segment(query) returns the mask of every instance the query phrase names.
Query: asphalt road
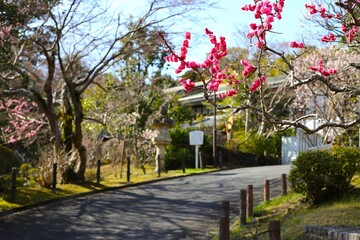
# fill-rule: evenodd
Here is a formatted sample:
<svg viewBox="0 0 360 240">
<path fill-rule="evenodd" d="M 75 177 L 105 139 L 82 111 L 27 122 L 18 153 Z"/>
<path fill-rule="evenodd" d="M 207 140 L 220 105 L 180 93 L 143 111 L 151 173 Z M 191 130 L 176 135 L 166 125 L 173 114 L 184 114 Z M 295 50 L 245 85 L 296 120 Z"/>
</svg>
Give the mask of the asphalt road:
<svg viewBox="0 0 360 240">
<path fill-rule="evenodd" d="M 271 198 L 280 194 L 280 180 L 282 172 L 288 174 L 290 165 L 272 166 L 244 168 L 186 177 L 116 190 L 54 203 L 0 218 L 0 240 L 31 240 L 84 239 L 88 240 L 92 239 L 157 240 L 169 239 L 173 240 L 184 239 L 210 239 L 212 234 L 218 232 L 218 224 L 221 202 L 225 200 L 230 202 L 231 216 L 234 220 L 239 214 L 238 208 L 239 204 L 239 191 L 246 188 L 250 184 L 254 185 L 254 199 L 259 202 L 263 199 L 263 186 L 265 178 L 270 180 L 271 188 Z"/>
</svg>

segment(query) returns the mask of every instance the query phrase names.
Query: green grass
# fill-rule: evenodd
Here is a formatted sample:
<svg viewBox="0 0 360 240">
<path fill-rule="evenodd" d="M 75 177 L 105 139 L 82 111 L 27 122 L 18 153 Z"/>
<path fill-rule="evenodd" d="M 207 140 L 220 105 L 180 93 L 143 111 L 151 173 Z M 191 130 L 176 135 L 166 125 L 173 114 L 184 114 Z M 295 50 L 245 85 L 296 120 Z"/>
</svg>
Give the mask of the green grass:
<svg viewBox="0 0 360 240">
<path fill-rule="evenodd" d="M 158 174 L 153 172 L 148 166 L 146 175 L 140 170 L 132 167 L 131 169 L 130 182 L 127 182 L 126 171 L 124 168 L 122 176 L 120 179 L 119 169 L 117 169 L 117 173 L 115 177 L 114 169 L 109 165 L 104 165 L 101 169 L 101 179 L 100 184 L 96 184 L 96 169 L 88 169 L 85 175 L 85 181 L 77 184 L 57 184 L 57 188 L 55 192 L 50 189 L 37 186 L 29 187 L 21 186 L 16 188 L 16 198 L 15 202 L 10 202 L 8 192 L 0 192 L 0 211 L 2 211 L 43 202 L 50 200 L 96 190 L 105 189 L 111 187 L 118 187 L 136 183 L 150 181 L 155 179 L 159 179 Z M 203 170 L 199 169 L 187 169 L 185 174 L 180 170 L 173 170 L 166 173 L 161 173 L 161 178 L 165 178 L 188 175 L 193 174 L 217 170 L 214 168 L 207 168 Z"/>
<path fill-rule="evenodd" d="M 254 209 L 254 218 L 247 220 L 248 224 L 244 227 L 240 227 L 237 220 L 233 225 L 231 231 L 231 240 L 250 239 L 265 240 L 269 239 L 268 233 L 264 233 L 268 228 L 268 220 L 280 220 L 281 224 L 281 230 L 282 240 L 297 240 L 301 238 L 304 226 L 308 225 L 325 226 L 356 226 L 360 227 L 360 177 L 356 176 L 353 181 L 354 189 L 350 194 L 339 199 L 316 206 L 311 206 L 304 201 L 304 197 L 300 194 L 290 192 L 288 195 L 276 198 L 266 203 L 261 204 Z M 256 234 L 261 234 L 255 238 Z"/>
</svg>

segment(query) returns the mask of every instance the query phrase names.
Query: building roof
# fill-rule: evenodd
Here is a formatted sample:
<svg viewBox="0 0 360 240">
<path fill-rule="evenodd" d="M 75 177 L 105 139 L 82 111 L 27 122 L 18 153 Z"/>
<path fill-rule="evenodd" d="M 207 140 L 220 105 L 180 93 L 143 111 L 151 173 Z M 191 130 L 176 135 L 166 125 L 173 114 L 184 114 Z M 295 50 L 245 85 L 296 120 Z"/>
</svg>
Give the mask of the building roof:
<svg viewBox="0 0 360 240">
<path fill-rule="evenodd" d="M 164 89 L 163 92 L 168 94 L 172 93 L 177 94 L 181 94 L 183 95 L 180 99 L 179 97 L 179 102 L 186 104 L 193 105 L 191 104 L 202 102 L 200 101 L 205 101 L 204 95 L 202 91 L 202 82 L 196 82 L 195 85 L 195 89 L 191 91 L 187 92 L 185 91 L 181 85 L 175 87 Z M 287 77 L 285 75 L 281 75 L 279 76 L 267 78 L 265 84 L 271 88 L 276 88 L 280 86 L 284 81 Z M 228 90 L 232 89 L 234 87 L 232 87 L 227 84 L 220 84 L 219 88 L 217 93 L 224 93 Z"/>
</svg>

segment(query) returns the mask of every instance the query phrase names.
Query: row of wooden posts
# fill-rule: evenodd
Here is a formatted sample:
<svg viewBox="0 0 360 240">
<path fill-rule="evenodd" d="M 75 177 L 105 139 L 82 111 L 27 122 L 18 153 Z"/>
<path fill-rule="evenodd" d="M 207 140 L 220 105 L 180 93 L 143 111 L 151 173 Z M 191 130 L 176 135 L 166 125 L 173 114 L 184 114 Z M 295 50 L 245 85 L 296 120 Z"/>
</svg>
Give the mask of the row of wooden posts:
<svg viewBox="0 0 360 240">
<path fill-rule="evenodd" d="M 247 222 L 247 217 L 253 217 L 253 185 L 248 185 L 247 189 L 240 189 L 240 226 L 246 226 Z M 229 201 L 223 201 L 221 205 L 221 211 L 219 225 L 220 223 L 219 230 L 219 240 L 230 240 L 230 205 Z M 280 221 L 270 221 L 268 229 L 269 236 L 269 240 L 281 240 Z M 264 184 L 264 202 L 270 201 L 270 180 L 265 179 Z M 281 179 L 282 195 L 287 195 L 287 179 L 286 174 L 282 174 Z"/>
<path fill-rule="evenodd" d="M 11 202 L 15 202 L 16 198 L 16 181 L 18 172 L 18 168 L 14 167 L 12 170 L 11 186 L 10 189 L 9 199 Z M 52 167 L 52 183 L 51 187 L 54 192 L 56 191 L 57 179 L 57 163 L 54 163 Z M 101 176 L 101 161 L 99 160 L 97 161 L 96 180 L 97 184 L 100 184 Z M 130 178 L 131 174 L 130 167 L 131 166 L 130 157 L 127 157 L 127 173 L 126 171 L 127 182 L 130 182 Z M 158 175 L 160 178 L 161 171 L 158 171 Z M 158 158 L 159 163 L 160 162 L 160 158 Z"/>
<path fill-rule="evenodd" d="M 11 181 L 11 182 L 9 198 L 10 202 L 15 202 L 16 200 L 16 190 L 17 186 L 16 184 L 18 172 L 19 171 L 18 168 L 14 167 L 12 168 Z M 52 169 L 52 184 L 51 186 L 53 191 L 56 191 L 57 177 L 57 163 L 54 163 Z"/>
</svg>

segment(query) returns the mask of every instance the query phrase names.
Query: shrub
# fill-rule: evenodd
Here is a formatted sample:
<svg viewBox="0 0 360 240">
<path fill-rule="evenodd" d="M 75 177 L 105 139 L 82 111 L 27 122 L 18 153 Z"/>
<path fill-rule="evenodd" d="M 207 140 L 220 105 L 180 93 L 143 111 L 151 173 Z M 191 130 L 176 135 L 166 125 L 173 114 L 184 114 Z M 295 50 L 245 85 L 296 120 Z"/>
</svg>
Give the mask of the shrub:
<svg viewBox="0 0 360 240">
<path fill-rule="evenodd" d="M 355 173 L 359 170 L 360 158 L 360 150 L 356 148 L 346 147 L 347 148 L 335 147 L 330 150 L 326 150 L 310 151 L 302 153 L 299 156 L 293 163 L 289 176 L 289 180 L 294 191 L 303 194 L 314 204 L 318 204 L 344 195 L 350 189 L 350 182 Z"/>
<path fill-rule="evenodd" d="M 189 128 L 185 129 L 179 127 L 175 127 L 170 130 L 170 136 L 172 140 L 171 144 L 166 147 L 166 151 L 165 168 L 169 170 L 176 169 L 181 169 L 182 165 L 182 160 L 184 157 L 185 161 L 186 168 L 191 168 L 195 167 L 195 146 L 189 145 L 189 132 L 193 130 Z M 205 133 L 204 138 L 204 144 L 199 148 L 202 153 L 204 166 L 209 165 L 211 161 L 211 156 L 212 150 L 209 138 Z"/>
<path fill-rule="evenodd" d="M 11 175 L 7 174 L 8 175 L 1 175 L 0 178 L 0 192 L 6 191 L 10 189 L 11 183 Z"/>
<path fill-rule="evenodd" d="M 3 146 L 0 146 L 0 175 L 6 174 L 10 174 L 12 170 L 13 167 L 19 167 L 21 162 L 21 160 L 14 152 L 7 148 Z"/>
<path fill-rule="evenodd" d="M 268 136 L 258 136 L 255 131 L 251 132 L 246 132 L 243 130 L 239 130 L 233 133 L 232 141 L 237 150 L 244 153 L 254 154 L 258 156 L 270 157 L 276 159 L 280 162 L 281 158 L 281 142 L 282 136 L 290 135 L 291 131 L 290 130 L 282 132 L 276 132 Z"/>
<path fill-rule="evenodd" d="M 165 162 L 165 168 L 168 170 L 182 169 L 182 160 L 186 161 L 185 162 L 185 166 L 189 168 L 190 167 L 194 167 L 194 157 L 193 155 L 188 148 L 177 148 L 173 146 L 170 145 L 167 149 L 166 157 Z"/>
<path fill-rule="evenodd" d="M 182 160 L 184 157 L 186 164 L 188 168 L 190 166 L 187 164 L 191 164 L 193 158 L 194 160 L 194 155 L 193 157 L 190 150 L 189 139 L 189 131 L 188 129 L 184 129 L 177 127 L 179 128 L 175 128 L 171 129 L 170 134 L 172 141 L 171 143 L 166 149 L 165 168 L 169 170 L 178 169 L 180 169 L 182 165 Z"/>
</svg>

